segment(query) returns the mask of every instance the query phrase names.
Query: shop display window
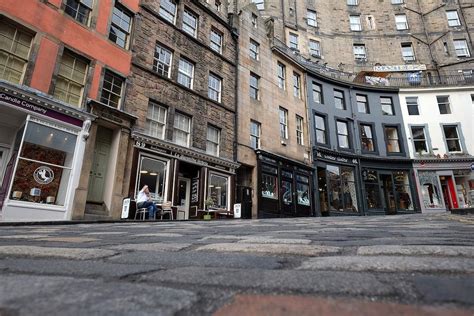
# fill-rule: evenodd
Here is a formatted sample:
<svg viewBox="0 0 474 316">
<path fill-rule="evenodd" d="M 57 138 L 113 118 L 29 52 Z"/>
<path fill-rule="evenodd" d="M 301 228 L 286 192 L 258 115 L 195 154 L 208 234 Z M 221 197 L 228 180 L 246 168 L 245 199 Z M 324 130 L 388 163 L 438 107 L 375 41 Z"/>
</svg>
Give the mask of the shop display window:
<svg viewBox="0 0 474 316">
<path fill-rule="evenodd" d="M 327 184 L 329 196 L 329 207 L 331 211 L 358 212 L 357 201 L 356 187 L 354 173 L 354 168 L 347 167 L 327 165 L 326 169 L 327 171 Z"/>
<path fill-rule="evenodd" d="M 398 171 L 393 173 L 394 177 L 395 187 L 396 193 L 397 199 L 396 197 L 397 208 L 401 210 L 414 210 L 413 199 L 411 193 L 410 183 L 409 179 L 409 175 L 407 171 Z"/>
<path fill-rule="evenodd" d="M 367 204 L 369 209 L 381 209 L 383 208 L 380 191 L 378 175 L 377 171 L 371 170 L 363 170 L 363 175 Z"/>
<path fill-rule="evenodd" d="M 277 182 L 277 176 L 278 172 L 277 168 L 268 166 L 266 165 L 262 165 L 261 191 L 262 197 L 272 199 L 278 199 Z"/>
<path fill-rule="evenodd" d="M 310 206 L 309 184 L 309 178 L 305 176 L 296 175 L 297 183 L 297 203 L 300 205 L 306 206 Z"/>
<path fill-rule="evenodd" d="M 421 189 L 424 206 L 427 209 L 434 209 L 443 208 L 444 206 L 442 198 L 441 193 L 442 192 L 440 187 L 438 175 L 434 172 L 419 172 L 419 180 L 421 185 Z"/>
<path fill-rule="evenodd" d="M 213 173 L 210 173 L 208 189 L 208 197 L 212 198 L 214 207 L 219 208 L 228 209 L 228 189 L 229 177 Z"/>
<path fill-rule="evenodd" d="M 164 202 L 165 193 L 166 186 L 166 182 L 168 167 L 168 161 L 164 160 L 154 159 L 147 157 L 141 157 L 140 162 L 138 178 L 136 190 L 136 195 L 144 185 L 148 185 L 151 199 L 157 203 L 161 203 Z"/>
<path fill-rule="evenodd" d="M 288 181 L 283 180 L 281 183 L 281 191 L 283 203 L 287 205 L 291 205 L 293 202 L 292 195 L 293 197 L 292 183 Z"/>
<path fill-rule="evenodd" d="M 11 199 L 37 203 L 45 203 L 53 205 L 64 205 L 68 189 L 75 151 L 77 136 L 71 131 L 67 131 L 59 127 L 32 121 L 28 121 L 20 151 L 14 176 L 10 196 Z"/>
</svg>

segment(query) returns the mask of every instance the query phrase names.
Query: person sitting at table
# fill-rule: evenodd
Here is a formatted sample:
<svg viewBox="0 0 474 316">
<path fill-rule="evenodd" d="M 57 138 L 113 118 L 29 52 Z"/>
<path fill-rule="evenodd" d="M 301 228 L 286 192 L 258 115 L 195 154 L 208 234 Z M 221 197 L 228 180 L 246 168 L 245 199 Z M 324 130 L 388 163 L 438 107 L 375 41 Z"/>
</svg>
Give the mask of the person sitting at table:
<svg viewBox="0 0 474 316">
<path fill-rule="evenodd" d="M 147 208 L 149 217 L 149 219 L 154 218 L 157 211 L 157 208 L 153 201 L 151 200 L 150 193 L 149 189 L 147 185 L 144 185 L 144 186 L 139 192 L 136 200 L 138 209 L 143 208 Z"/>
</svg>

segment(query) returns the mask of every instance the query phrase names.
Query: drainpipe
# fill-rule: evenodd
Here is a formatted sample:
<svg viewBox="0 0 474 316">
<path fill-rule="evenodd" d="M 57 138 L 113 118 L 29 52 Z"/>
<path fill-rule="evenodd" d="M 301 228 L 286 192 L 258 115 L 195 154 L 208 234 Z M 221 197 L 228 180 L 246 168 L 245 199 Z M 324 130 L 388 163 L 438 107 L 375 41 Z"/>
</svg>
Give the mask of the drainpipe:
<svg viewBox="0 0 474 316">
<path fill-rule="evenodd" d="M 469 31 L 468 23 L 467 23 L 464 12 L 464 9 L 474 7 L 474 5 L 470 5 L 465 7 L 463 7 L 462 2 L 465 2 L 463 1 L 459 1 L 462 3 L 458 3 L 460 13 L 463 24 L 465 27 L 465 31 L 466 31 L 471 48 L 474 48 L 472 39 L 471 34 Z"/>
<path fill-rule="evenodd" d="M 421 16 L 421 20 L 426 39 L 427 39 L 428 47 L 430 55 L 431 61 L 436 68 L 437 78 L 439 81 L 440 79 L 440 68 L 438 62 L 435 60 L 431 46 L 432 45 L 428 32 L 426 28 L 425 21 L 425 17 L 424 19 L 425 14 L 422 12 L 421 11 L 420 0 L 417 0 L 418 7 L 420 11 L 419 11 Z"/>
</svg>

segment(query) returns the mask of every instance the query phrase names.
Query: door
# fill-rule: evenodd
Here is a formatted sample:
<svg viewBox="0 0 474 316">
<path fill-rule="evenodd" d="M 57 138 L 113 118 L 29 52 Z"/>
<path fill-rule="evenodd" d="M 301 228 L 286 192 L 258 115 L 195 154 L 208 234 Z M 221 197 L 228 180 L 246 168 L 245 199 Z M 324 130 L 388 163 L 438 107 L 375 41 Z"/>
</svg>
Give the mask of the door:
<svg viewBox="0 0 474 316">
<path fill-rule="evenodd" d="M 440 176 L 440 180 L 442 189 L 443 196 L 446 207 L 448 211 L 454 208 L 458 208 L 458 203 L 453 179 L 449 176 Z"/>
<path fill-rule="evenodd" d="M 187 178 L 184 178 L 180 177 L 178 183 L 179 181 L 178 196 L 178 210 L 180 211 L 185 211 L 184 220 L 189 218 L 190 197 L 191 179 Z M 177 219 L 182 219 L 184 218 L 180 218 L 182 212 L 178 212 L 177 217 Z"/>
<path fill-rule="evenodd" d="M 7 162 L 9 152 L 8 148 L 0 146 L 0 185 L 3 181 L 3 180 L 6 168 L 8 161 Z"/>
<path fill-rule="evenodd" d="M 97 137 L 94 152 L 94 156 L 92 166 L 90 173 L 88 192 L 87 198 L 88 202 L 102 203 L 103 201 L 104 190 L 111 145 L 112 137 L 112 130 L 100 127 L 99 127 L 97 131 Z"/>
<path fill-rule="evenodd" d="M 396 209 L 395 196 L 392 175 L 390 174 L 380 174 L 381 186 L 384 201 L 385 205 L 384 206 L 386 214 L 396 214 Z"/>
<path fill-rule="evenodd" d="M 283 216 L 295 216 L 296 211 L 295 206 L 295 193 L 293 179 L 293 173 L 289 171 L 283 170 L 281 172 L 281 178 L 280 187 L 281 193 L 280 197 L 281 197 L 282 212 Z"/>
</svg>

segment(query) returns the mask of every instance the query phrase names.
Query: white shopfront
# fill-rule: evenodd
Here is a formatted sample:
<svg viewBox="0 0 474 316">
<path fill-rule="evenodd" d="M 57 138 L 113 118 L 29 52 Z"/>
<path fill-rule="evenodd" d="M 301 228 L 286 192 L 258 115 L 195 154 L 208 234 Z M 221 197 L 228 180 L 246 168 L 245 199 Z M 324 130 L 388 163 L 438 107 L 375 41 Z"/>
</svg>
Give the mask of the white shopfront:
<svg viewBox="0 0 474 316">
<path fill-rule="evenodd" d="M 33 91 L 26 91 L 2 85 L 0 95 L 0 215 L 1 221 L 35 221 L 70 220 L 75 191 L 78 186 L 87 136 L 91 117 L 85 113 L 62 104 L 58 104 L 51 100 L 38 95 Z"/>
</svg>

